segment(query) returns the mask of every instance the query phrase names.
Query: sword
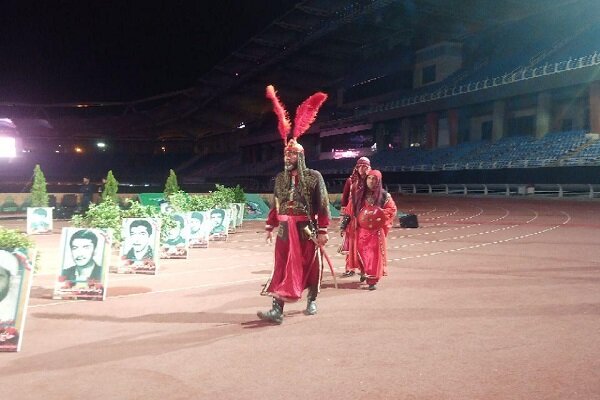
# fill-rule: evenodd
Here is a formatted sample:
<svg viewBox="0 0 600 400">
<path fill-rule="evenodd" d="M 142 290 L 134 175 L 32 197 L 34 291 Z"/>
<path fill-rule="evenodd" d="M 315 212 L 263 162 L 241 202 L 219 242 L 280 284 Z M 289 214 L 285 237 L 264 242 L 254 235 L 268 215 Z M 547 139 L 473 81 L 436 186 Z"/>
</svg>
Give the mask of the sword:
<svg viewBox="0 0 600 400">
<path fill-rule="evenodd" d="M 325 251 L 324 247 L 319 244 L 317 240 L 308 226 L 304 226 L 304 231 L 308 236 L 315 244 L 321 251 L 328 264 L 330 270 L 333 278 L 334 283 L 334 287 L 337 289 L 338 288 L 336 276 L 334 272 L 333 266 L 331 261 L 329 257 Z"/>
</svg>

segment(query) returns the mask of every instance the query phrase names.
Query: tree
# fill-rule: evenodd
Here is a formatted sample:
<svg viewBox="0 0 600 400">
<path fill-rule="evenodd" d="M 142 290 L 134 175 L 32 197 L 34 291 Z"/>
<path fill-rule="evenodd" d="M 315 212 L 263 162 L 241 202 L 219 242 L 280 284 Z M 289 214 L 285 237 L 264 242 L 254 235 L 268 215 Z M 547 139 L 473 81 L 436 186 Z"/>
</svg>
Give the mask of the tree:
<svg viewBox="0 0 600 400">
<path fill-rule="evenodd" d="M 115 204 L 119 204 L 119 199 L 117 195 L 118 189 L 118 182 L 115 178 L 113 174 L 112 170 L 110 170 L 107 175 L 106 179 L 106 183 L 102 195 L 102 202 L 103 202 L 109 199 Z"/>
<path fill-rule="evenodd" d="M 176 175 L 172 168 L 170 170 L 169 175 L 166 181 L 164 191 L 164 197 L 167 201 L 168 200 L 170 195 L 174 194 L 180 191 L 179 185 L 178 184 Z"/>
<path fill-rule="evenodd" d="M 233 201 L 237 203 L 245 203 L 245 194 L 243 188 L 238 184 L 233 190 L 234 197 Z"/>
<path fill-rule="evenodd" d="M 34 168 L 34 173 L 33 182 L 31 190 L 31 207 L 48 207 L 49 202 L 47 190 L 47 185 L 45 177 L 38 163 Z"/>
</svg>

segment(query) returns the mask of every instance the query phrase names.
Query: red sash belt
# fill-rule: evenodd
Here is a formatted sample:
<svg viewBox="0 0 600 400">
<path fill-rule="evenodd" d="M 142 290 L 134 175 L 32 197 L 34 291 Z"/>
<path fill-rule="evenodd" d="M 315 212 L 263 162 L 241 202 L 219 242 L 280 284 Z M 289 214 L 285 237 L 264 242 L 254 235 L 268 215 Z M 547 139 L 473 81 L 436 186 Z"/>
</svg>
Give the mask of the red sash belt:
<svg viewBox="0 0 600 400">
<path fill-rule="evenodd" d="M 289 222 L 291 219 L 295 225 L 296 222 L 302 222 L 309 221 L 309 219 L 307 215 L 306 214 L 302 215 L 283 215 L 279 214 L 278 216 L 278 220 L 280 221 Z"/>
</svg>

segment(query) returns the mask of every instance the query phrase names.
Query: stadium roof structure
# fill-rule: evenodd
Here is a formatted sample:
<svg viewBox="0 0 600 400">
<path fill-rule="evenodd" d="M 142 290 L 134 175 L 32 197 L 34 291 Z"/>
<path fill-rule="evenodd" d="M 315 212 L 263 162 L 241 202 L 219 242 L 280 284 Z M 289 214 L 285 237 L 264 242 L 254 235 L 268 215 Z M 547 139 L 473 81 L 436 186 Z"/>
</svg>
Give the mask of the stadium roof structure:
<svg viewBox="0 0 600 400">
<path fill-rule="evenodd" d="M 412 56 L 416 50 L 443 41 L 461 41 L 480 31 L 533 15 L 541 15 L 567 7 L 593 6 L 594 0 L 531 0 L 527 1 L 507 0 L 307 0 L 297 2 L 293 8 L 272 22 L 198 79 L 195 85 L 185 89 L 128 102 L 91 102 L 44 104 L 0 103 L 0 117 L 11 117 L 23 135 L 34 137 L 68 136 L 124 138 L 146 140 L 164 137 L 173 138 L 200 139 L 233 131 L 242 121 L 247 126 L 262 120 L 265 115 L 271 115 L 269 103 L 263 98 L 266 84 L 275 84 L 286 104 L 291 107 L 316 90 L 323 90 L 332 95 L 327 107 L 337 107 L 336 89 L 370 78 L 379 59 L 393 54 L 399 58 Z M 358 66 L 367 63 L 375 65 L 364 74 Z"/>
</svg>

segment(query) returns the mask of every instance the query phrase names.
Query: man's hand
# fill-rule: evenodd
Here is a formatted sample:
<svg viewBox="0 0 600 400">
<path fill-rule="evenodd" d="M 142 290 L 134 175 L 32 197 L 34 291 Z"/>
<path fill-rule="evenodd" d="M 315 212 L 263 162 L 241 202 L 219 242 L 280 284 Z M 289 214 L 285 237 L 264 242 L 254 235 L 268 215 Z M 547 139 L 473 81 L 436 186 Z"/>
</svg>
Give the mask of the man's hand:
<svg viewBox="0 0 600 400">
<path fill-rule="evenodd" d="M 328 234 L 324 233 L 326 234 L 318 234 L 317 237 L 317 242 L 319 246 L 325 246 L 329 239 Z"/>
<path fill-rule="evenodd" d="M 340 229 L 340 236 L 343 237 L 345 233 L 345 230 L 344 229 Z"/>
<path fill-rule="evenodd" d="M 266 243 L 268 244 L 272 244 L 273 238 L 273 236 L 272 231 L 266 231 Z"/>
</svg>

